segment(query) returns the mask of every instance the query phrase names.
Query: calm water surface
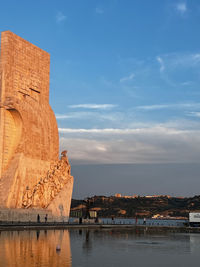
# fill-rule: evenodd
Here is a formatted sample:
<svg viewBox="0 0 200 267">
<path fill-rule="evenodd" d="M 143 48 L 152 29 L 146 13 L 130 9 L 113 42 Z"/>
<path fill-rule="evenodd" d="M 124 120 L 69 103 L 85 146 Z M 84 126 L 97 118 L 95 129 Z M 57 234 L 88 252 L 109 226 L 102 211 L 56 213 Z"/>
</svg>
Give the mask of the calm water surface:
<svg viewBox="0 0 200 267">
<path fill-rule="evenodd" d="M 117 266 L 130 266 L 139 267 L 146 266 L 150 267 L 155 266 L 176 266 L 180 267 L 189 266 L 199 266 L 200 258 L 200 234 L 178 234 L 162 232 L 163 233 L 148 233 L 144 230 L 140 232 L 129 230 L 69 230 L 14 231 L 4 231 L 0 232 L 0 267 L 26 266 L 29 267 L 35 266 L 40 267 L 52 266 L 53 267 L 85 266 L 89 267 L 100 266 L 106 267 Z M 58 245 L 62 249 L 59 251 L 55 250 Z"/>
</svg>

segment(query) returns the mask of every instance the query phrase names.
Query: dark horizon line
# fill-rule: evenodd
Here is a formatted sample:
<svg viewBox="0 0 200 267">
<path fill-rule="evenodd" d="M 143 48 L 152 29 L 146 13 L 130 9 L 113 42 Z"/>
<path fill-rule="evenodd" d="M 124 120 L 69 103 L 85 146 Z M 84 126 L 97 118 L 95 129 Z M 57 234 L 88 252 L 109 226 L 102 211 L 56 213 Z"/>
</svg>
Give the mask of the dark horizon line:
<svg viewBox="0 0 200 267">
<path fill-rule="evenodd" d="M 170 196 L 170 198 L 179 198 L 188 199 L 196 197 L 199 197 L 200 195 L 188 196 L 190 197 L 184 196 L 174 196 L 168 195 L 164 194 L 166 195 L 158 195 L 158 197 L 156 198 Z M 78 198 L 73 198 L 72 196 L 72 200 L 84 200 L 88 198 L 99 197 L 104 197 L 111 198 L 109 197 L 114 197 L 116 196 L 114 195 L 107 196 L 105 195 L 94 195 L 90 197 L 85 197 L 80 199 Z M 127 198 L 123 196 L 119 197 L 115 197 L 117 198 L 119 198 L 134 199 L 134 197 L 132 198 Z M 145 198 L 147 196 L 136 195 L 141 198 Z M 154 198 L 153 199 L 157 197 L 150 197 L 148 198 L 150 199 Z M 124 196 L 128 196 L 130 195 L 126 195 Z M 137 198 L 136 196 L 135 198 Z"/>
<path fill-rule="evenodd" d="M 193 164 L 195 165 L 200 164 L 200 162 L 163 162 L 147 163 L 149 162 L 145 163 L 116 163 L 118 162 L 114 163 L 91 163 L 93 162 L 89 163 L 90 162 L 83 163 L 85 162 L 81 163 L 73 163 L 73 160 L 69 160 L 71 161 L 71 166 L 88 166 L 86 165 L 90 166 L 93 165 L 91 166 L 100 165 L 108 165 L 106 166 L 111 165 L 162 165 L 160 164 L 165 165 L 175 165 L 175 164 L 179 165 L 183 165 L 188 164 L 186 165 Z"/>
</svg>

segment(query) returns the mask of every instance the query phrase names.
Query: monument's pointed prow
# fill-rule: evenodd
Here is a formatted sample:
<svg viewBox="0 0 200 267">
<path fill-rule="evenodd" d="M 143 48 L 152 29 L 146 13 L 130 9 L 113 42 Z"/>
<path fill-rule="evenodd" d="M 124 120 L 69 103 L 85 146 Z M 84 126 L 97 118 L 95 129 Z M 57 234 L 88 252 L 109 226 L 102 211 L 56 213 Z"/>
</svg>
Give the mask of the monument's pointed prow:
<svg viewBox="0 0 200 267">
<path fill-rule="evenodd" d="M 59 140 L 57 124 L 55 116 L 49 104 L 49 81 L 50 55 L 46 52 L 9 31 L 1 32 L 0 69 L 0 206 L 5 210 L 3 217 L 9 208 L 9 213 L 15 217 L 19 214 L 19 220 L 28 220 L 35 217 L 36 212 L 42 216 L 47 213 L 49 220 L 68 220 L 73 186 L 73 178 L 70 172 L 70 166 L 65 152 L 59 160 Z"/>
</svg>

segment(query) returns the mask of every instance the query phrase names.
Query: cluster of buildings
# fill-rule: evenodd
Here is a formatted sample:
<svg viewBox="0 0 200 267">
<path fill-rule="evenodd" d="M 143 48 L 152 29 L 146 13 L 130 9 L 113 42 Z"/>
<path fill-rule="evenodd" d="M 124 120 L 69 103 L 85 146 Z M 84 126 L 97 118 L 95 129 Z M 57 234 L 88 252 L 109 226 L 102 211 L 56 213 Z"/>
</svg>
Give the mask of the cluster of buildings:
<svg viewBox="0 0 200 267">
<path fill-rule="evenodd" d="M 140 196 L 135 194 L 131 196 L 127 196 L 127 195 L 122 196 L 120 193 L 116 193 L 114 196 L 118 198 L 130 198 L 128 199 L 141 197 L 150 198 L 158 198 L 163 197 L 172 198 L 172 196 L 168 195 L 152 195 Z M 179 198 L 183 198 L 181 197 L 176 197 Z"/>
</svg>

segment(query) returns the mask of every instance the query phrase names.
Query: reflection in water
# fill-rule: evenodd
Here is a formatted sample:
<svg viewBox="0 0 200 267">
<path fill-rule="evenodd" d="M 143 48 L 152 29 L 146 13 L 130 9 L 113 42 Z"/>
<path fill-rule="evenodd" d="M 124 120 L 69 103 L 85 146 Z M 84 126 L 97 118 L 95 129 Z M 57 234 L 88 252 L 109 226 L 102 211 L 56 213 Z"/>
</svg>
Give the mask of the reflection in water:
<svg viewBox="0 0 200 267">
<path fill-rule="evenodd" d="M 92 243 L 90 237 L 90 230 L 87 229 L 85 233 L 85 239 L 83 243 L 83 250 L 87 253 L 89 253 L 91 251 L 92 247 Z"/>
<path fill-rule="evenodd" d="M 43 267 L 57 267 L 55 266 L 70 267 L 71 265 L 71 256 L 70 239 L 68 230 L 62 231 L 64 230 L 48 231 L 42 231 L 15 231 L 1 232 L 0 239 L 0 266 L 4 267 L 9 267 L 13 266 L 17 267 L 26 266 L 30 267 L 34 266 Z M 61 250 L 57 254 L 56 247 L 57 245 L 59 245 Z"/>
<path fill-rule="evenodd" d="M 36 234 L 37 240 L 39 240 L 40 232 L 40 230 L 39 230 L 35 232 L 37 233 Z"/>
<path fill-rule="evenodd" d="M 200 250 L 200 235 L 196 234 L 189 234 L 191 249 L 193 253 L 195 253 L 199 254 Z"/>
<path fill-rule="evenodd" d="M 195 257 L 191 249 L 191 242 L 190 234 L 183 234 L 164 232 L 166 231 L 150 233 L 144 229 L 143 231 L 127 229 L 119 230 L 103 229 L 105 230 L 83 230 L 81 236 L 79 230 L 74 230 L 70 231 L 71 246 L 72 252 L 72 262 L 73 266 L 90 267 L 108 267 L 113 266 L 118 267 L 125 266 L 141 267 L 145 266 L 152 267 L 160 267 L 179 266 L 184 267 L 193 266 L 200 261 L 200 255 Z"/>
<path fill-rule="evenodd" d="M 0 266 L 5 267 L 19 267 L 23 266 L 32 267 L 72 267 L 95 267 L 109 267 L 113 266 L 118 267 L 122 266 L 127 267 L 131 266 L 138 267 L 144 266 L 153 267 L 157 266 L 161 267 L 178 266 L 184 267 L 193 266 L 199 266 L 200 256 L 200 236 L 197 234 L 184 234 L 165 232 L 166 231 L 150 233 L 144 229 L 143 230 L 125 229 L 122 230 L 112 229 L 103 230 L 99 229 L 94 230 L 84 229 L 73 229 L 71 230 L 51 230 L 29 231 L 16 231 L 0 232 Z"/>
<path fill-rule="evenodd" d="M 79 230 L 79 235 L 82 235 L 82 229 Z"/>
</svg>

